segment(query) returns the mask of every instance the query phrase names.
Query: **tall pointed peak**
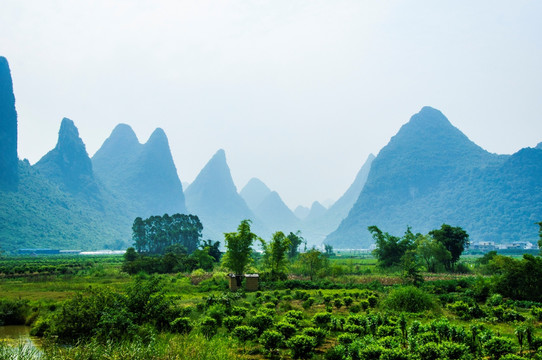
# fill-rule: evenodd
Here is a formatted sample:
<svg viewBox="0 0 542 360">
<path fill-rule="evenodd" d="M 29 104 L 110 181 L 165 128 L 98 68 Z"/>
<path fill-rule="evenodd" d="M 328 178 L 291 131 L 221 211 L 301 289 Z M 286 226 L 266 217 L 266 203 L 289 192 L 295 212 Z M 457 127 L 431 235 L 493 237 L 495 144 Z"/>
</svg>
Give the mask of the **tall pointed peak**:
<svg viewBox="0 0 542 360">
<path fill-rule="evenodd" d="M 148 140 L 146 144 L 147 145 L 149 144 L 164 143 L 168 144 L 168 139 L 166 134 L 162 128 L 156 128 L 151 135 Z"/>
<path fill-rule="evenodd" d="M 407 123 L 402 126 L 398 132 L 379 153 L 374 166 L 381 163 L 383 159 L 389 156 L 394 157 L 398 166 L 403 166 L 407 160 L 416 159 L 423 163 L 429 159 L 433 161 L 438 158 L 441 163 L 451 166 L 462 165 L 471 167 L 480 162 L 491 161 L 491 155 L 473 142 L 447 119 L 439 110 L 426 106 L 419 112 L 413 115 Z"/>
<path fill-rule="evenodd" d="M 434 127 L 453 127 L 453 126 L 442 112 L 436 109 L 429 106 L 424 106 L 418 113 L 413 115 L 407 125 L 413 126 Z"/>
<path fill-rule="evenodd" d="M 137 136 L 131 126 L 127 124 L 121 123 L 119 123 L 113 130 L 109 138 L 112 139 L 116 139 L 121 140 L 124 142 L 135 143 L 139 143 Z"/>
<path fill-rule="evenodd" d="M 271 192 L 267 185 L 257 178 L 251 178 L 247 184 L 243 188 L 240 193 L 241 196 L 245 201 L 249 207 L 249 208 L 253 210 L 257 208 L 260 204 Z"/>
<path fill-rule="evenodd" d="M 222 189 L 226 188 L 230 191 L 234 191 L 236 193 L 237 191 L 232 179 L 230 170 L 226 160 L 225 150 L 220 149 L 211 158 L 200 172 L 194 181 L 187 189 L 187 193 L 203 186 L 204 187 L 211 183 L 219 184 Z"/>
<path fill-rule="evenodd" d="M 86 151 L 85 145 L 79 136 L 79 132 L 73 121 L 67 118 L 63 118 L 61 124 L 59 132 L 58 141 L 55 148 L 48 153 L 35 165 L 38 170 L 47 177 L 55 182 L 59 183 L 64 190 L 86 196 L 94 196 L 99 192 L 95 181 L 91 161 Z"/>
<path fill-rule="evenodd" d="M 17 143 L 17 115 L 15 107 L 15 99 L 13 89 L 11 73 L 8 62 L 5 57 L 0 57 L 0 189 L 16 190 L 18 182 L 18 166 Z"/>
<path fill-rule="evenodd" d="M 224 150 L 223 149 L 219 149 L 213 156 L 211 160 L 212 161 L 221 161 L 226 162 L 226 154 Z"/>
<path fill-rule="evenodd" d="M 271 192 L 271 191 L 264 182 L 259 179 L 255 177 L 252 177 L 247 183 L 243 189 L 243 190 L 253 188 L 258 188 L 266 191 L 267 192 Z"/>
<path fill-rule="evenodd" d="M 61 125 L 59 131 L 59 143 L 61 140 L 68 139 L 80 139 L 78 130 L 74 123 L 71 119 L 64 117 L 61 122 Z"/>
</svg>

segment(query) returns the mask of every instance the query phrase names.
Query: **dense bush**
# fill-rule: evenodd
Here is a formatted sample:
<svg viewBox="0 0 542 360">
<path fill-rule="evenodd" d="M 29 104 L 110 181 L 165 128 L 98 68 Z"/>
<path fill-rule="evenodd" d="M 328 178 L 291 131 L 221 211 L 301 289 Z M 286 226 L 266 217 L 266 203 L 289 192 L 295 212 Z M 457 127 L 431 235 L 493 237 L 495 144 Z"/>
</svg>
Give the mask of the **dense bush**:
<svg viewBox="0 0 542 360">
<path fill-rule="evenodd" d="M 26 316 L 29 312 L 30 308 L 27 301 L 21 300 L 16 300 L 0 299 L 0 326 L 7 325 L 24 325 L 26 321 Z"/>
<path fill-rule="evenodd" d="M 181 333 L 188 333 L 192 330 L 192 326 L 189 318 L 185 317 L 180 317 L 171 322 L 170 328 L 172 332 Z"/>
<path fill-rule="evenodd" d="M 287 345 L 291 352 L 293 359 L 307 359 L 311 358 L 313 353 L 316 346 L 316 339 L 310 336 L 304 335 L 296 335 L 287 341 Z"/>
<path fill-rule="evenodd" d="M 426 293 L 422 290 L 412 286 L 407 286 L 392 290 L 385 300 L 385 306 L 390 309 L 399 312 L 403 311 L 408 312 L 415 313 L 433 309 L 436 305 L 430 295 Z"/>
<path fill-rule="evenodd" d="M 262 333 L 262 334 L 259 340 L 260 344 L 268 351 L 270 352 L 274 352 L 276 350 L 280 347 L 281 347 L 284 341 L 284 337 L 281 333 L 274 330 L 267 330 Z"/>
<path fill-rule="evenodd" d="M 504 355 L 512 353 L 514 348 L 513 342 L 510 339 L 502 337 L 493 337 L 483 344 L 484 353 L 489 356 L 493 359 L 499 359 Z"/>
<path fill-rule="evenodd" d="M 206 338 L 210 338 L 214 336 L 217 332 L 218 329 L 217 322 L 214 318 L 208 316 L 204 316 L 200 321 L 199 327 L 201 332 Z"/>
<path fill-rule="evenodd" d="M 297 327 L 292 324 L 288 322 L 284 321 L 280 321 L 282 322 L 277 323 L 276 328 L 284 337 L 285 339 L 289 339 L 290 338 L 297 332 Z"/>
</svg>

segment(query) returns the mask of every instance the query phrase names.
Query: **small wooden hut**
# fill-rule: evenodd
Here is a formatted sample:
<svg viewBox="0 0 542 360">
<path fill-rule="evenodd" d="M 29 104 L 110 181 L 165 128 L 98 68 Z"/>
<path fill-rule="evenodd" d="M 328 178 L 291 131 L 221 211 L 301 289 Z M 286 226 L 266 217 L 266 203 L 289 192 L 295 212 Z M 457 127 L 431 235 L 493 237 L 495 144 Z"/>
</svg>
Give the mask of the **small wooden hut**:
<svg viewBox="0 0 542 360">
<path fill-rule="evenodd" d="M 228 276 L 229 283 L 229 287 L 231 291 L 236 291 L 242 288 L 242 281 L 245 277 L 245 291 L 258 291 L 259 274 L 253 274 L 237 275 L 229 273 Z"/>
</svg>

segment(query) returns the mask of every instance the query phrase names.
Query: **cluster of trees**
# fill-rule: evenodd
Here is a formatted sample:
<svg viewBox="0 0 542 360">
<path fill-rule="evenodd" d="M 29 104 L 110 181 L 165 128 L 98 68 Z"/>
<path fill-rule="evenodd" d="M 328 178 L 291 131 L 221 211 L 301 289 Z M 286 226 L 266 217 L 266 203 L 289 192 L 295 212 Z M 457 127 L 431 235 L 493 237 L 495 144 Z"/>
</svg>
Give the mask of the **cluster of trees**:
<svg viewBox="0 0 542 360">
<path fill-rule="evenodd" d="M 220 243 L 217 241 L 206 240 L 199 247 L 190 254 L 187 253 L 186 248 L 178 244 L 169 246 L 163 255 L 158 255 L 152 256 L 138 253 L 133 247 L 127 249 L 122 267 L 122 270 L 130 274 L 135 274 L 142 271 L 149 274 L 160 273 L 190 272 L 197 269 L 202 269 L 206 271 L 212 271 L 215 265 L 220 260 L 221 254 L 219 249 Z"/>
<path fill-rule="evenodd" d="M 287 235 L 280 231 L 276 232 L 272 235 L 272 239 L 268 242 L 251 232 L 250 226 L 251 220 L 243 220 L 238 227 L 238 232 L 225 233 L 225 245 L 227 250 L 223 259 L 223 265 L 237 275 L 243 275 L 248 267 L 253 261 L 256 256 L 253 246 L 255 241 L 260 241 L 263 252 L 261 258 L 264 272 L 263 276 L 271 280 L 285 279 L 287 277 L 288 263 L 299 256 L 299 247 L 304 241 L 299 232 L 295 233 L 291 232 Z"/>
<path fill-rule="evenodd" d="M 268 242 L 250 231 L 250 220 L 243 220 L 239 226 L 237 232 L 225 234 L 226 250 L 222 264 L 236 274 L 243 274 L 251 263 L 258 259 L 260 271 L 260 276 L 265 280 L 275 281 L 286 279 L 291 266 L 295 265 L 301 268 L 303 274 L 309 276 L 311 280 L 325 269 L 329 265 L 328 257 L 333 254 L 333 248 L 328 245 L 325 253 L 313 248 L 300 253 L 299 248 L 304 241 L 299 232 L 291 232 L 287 235 L 280 231 L 275 232 Z M 256 241 L 260 241 L 262 251 L 261 255 L 254 251 L 253 246 Z"/>
<path fill-rule="evenodd" d="M 371 232 L 376 244 L 376 248 L 373 253 L 377 257 L 379 266 L 384 267 L 401 266 L 407 271 L 414 271 L 419 267 L 417 263 L 422 263 L 428 272 L 449 271 L 454 271 L 461 255 L 466 248 L 470 245 L 469 236 L 461 227 L 453 227 L 444 223 L 440 228 L 431 231 L 426 235 L 412 233 L 410 226 L 402 237 L 393 236 L 386 232 L 382 232 L 377 226 L 371 226 L 367 229 Z"/>
<path fill-rule="evenodd" d="M 176 214 L 171 216 L 165 214 L 162 216 L 152 216 L 144 220 L 140 217 L 135 218 L 132 228 L 134 245 L 137 252 L 151 254 L 164 254 L 166 249 L 173 245 L 180 245 L 184 247 L 189 255 L 198 248 L 203 227 L 198 217 L 194 215 Z"/>
<path fill-rule="evenodd" d="M 209 271 L 213 269 L 215 264 L 219 262 L 222 254 L 220 250 L 220 242 L 209 240 L 201 241 L 201 234 L 203 227 L 198 217 L 194 215 L 175 214 L 171 216 L 167 214 L 163 216 L 152 216 L 144 220 L 138 216 L 132 226 L 134 247 L 128 248 L 124 256 L 123 271 L 133 274 L 143 271 L 149 273 L 189 272 L 198 269 Z"/>
</svg>

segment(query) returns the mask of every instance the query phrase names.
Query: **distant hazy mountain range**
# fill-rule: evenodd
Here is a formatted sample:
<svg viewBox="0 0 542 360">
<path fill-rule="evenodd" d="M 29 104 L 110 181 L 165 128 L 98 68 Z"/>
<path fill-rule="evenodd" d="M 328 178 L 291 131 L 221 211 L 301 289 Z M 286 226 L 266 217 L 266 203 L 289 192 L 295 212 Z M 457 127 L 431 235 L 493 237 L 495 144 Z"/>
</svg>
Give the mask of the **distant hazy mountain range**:
<svg viewBox="0 0 542 360">
<path fill-rule="evenodd" d="M 374 224 L 391 233 L 401 234 L 409 224 L 415 232 L 426 232 L 445 223 L 463 227 L 475 241 L 511 242 L 521 240 L 536 241 L 537 229 L 534 223 L 542 220 L 542 143 L 535 148 L 524 149 L 511 156 L 490 154 L 472 142 L 456 128 L 437 110 L 427 107 L 411 118 L 380 152 L 376 158 L 371 154 L 343 196 L 328 208 L 315 201 L 310 208 L 298 207 L 294 212 L 285 205 L 279 194 L 268 187 L 260 179 L 251 179 L 239 194 L 232 179 L 224 150 L 219 150 L 203 168 L 197 177 L 184 191 L 172 158 L 167 137 L 162 129 L 156 129 L 145 144 L 141 144 L 129 125 L 119 124 L 91 160 L 73 120 L 62 119 L 56 146 L 34 165 L 17 159 L 17 115 L 9 66 L 5 58 L 0 57 L 0 250 L 15 251 L 22 248 L 96 249 L 101 248 L 121 249 L 131 245 L 131 226 L 135 217 L 180 213 L 189 213 L 198 215 L 204 227 L 204 238 L 223 241 L 223 233 L 234 231 L 241 220 L 249 218 L 253 221 L 253 231 L 268 240 L 274 231 L 294 232 L 300 229 L 309 245 L 321 245 L 323 240 L 337 248 L 368 248 L 372 242 L 366 227 Z"/>
</svg>

